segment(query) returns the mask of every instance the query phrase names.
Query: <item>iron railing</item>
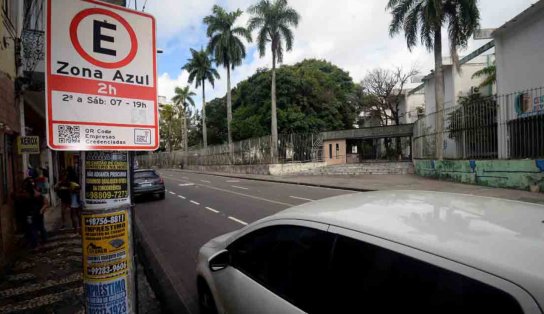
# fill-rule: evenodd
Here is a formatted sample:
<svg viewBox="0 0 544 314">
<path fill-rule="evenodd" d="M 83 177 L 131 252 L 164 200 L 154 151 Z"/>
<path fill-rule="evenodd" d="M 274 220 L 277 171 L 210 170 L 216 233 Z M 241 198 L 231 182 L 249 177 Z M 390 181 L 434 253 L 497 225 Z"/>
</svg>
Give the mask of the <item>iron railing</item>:
<svg viewBox="0 0 544 314">
<path fill-rule="evenodd" d="M 431 159 L 436 158 L 436 137 L 438 133 L 436 129 L 436 123 L 437 117 L 442 117 L 444 122 L 442 150 L 444 159 L 507 159 L 540 158 L 544 157 L 544 88 L 538 88 L 505 95 L 483 97 L 476 94 L 460 98 L 457 105 L 446 104 L 446 108 L 442 111 L 429 114 L 416 121 L 414 128 L 414 159 Z"/>
<path fill-rule="evenodd" d="M 322 148 L 322 136 L 319 134 L 310 133 L 308 134 L 280 134 L 278 140 L 278 153 L 277 160 L 274 161 L 271 151 L 271 136 L 258 137 L 232 143 L 232 149 L 228 144 L 209 146 L 206 148 L 196 148 L 190 149 L 187 153 L 183 151 L 164 152 L 138 156 L 138 160 L 140 167 L 180 167 L 183 165 L 204 165 L 253 164 L 268 164 L 276 162 L 280 163 L 303 162 L 321 161 L 323 157 Z"/>
</svg>

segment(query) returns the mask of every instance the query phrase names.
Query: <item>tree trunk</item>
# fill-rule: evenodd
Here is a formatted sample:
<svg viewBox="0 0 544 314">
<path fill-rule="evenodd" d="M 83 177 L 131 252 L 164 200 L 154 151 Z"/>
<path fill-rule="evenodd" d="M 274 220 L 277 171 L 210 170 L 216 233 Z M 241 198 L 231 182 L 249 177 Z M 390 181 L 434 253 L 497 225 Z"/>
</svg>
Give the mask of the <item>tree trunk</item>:
<svg viewBox="0 0 544 314">
<path fill-rule="evenodd" d="M 227 119 L 228 135 L 228 139 L 230 158 L 231 162 L 233 162 L 233 158 L 234 150 L 233 152 L 232 134 L 231 130 L 232 114 L 232 102 L 230 72 L 230 66 L 227 62 Z"/>
<path fill-rule="evenodd" d="M 170 119 L 168 127 L 168 141 L 169 151 L 172 152 L 173 148 L 172 142 L 172 138 L 173 134 L 172 133 L 172 129 L 173 119 Z"/>
<path fill-rule="evenodd" d="M 272 73 L 271 96 L 271 154 L 272 163 L 278 163 L 278 136 L 277 123 L 276 100 L 276 54 L 274 50 L 272 52 L 273 59 L 272 68 Z"/>
<path fill-rule="evenodd" d="M 434 45 L 435 67 L 435 71 L 434 75 L 435 81 L 435 90 L 436 112 L 435 120 L 436 126 L 436 141 L 435 143 L 436 147 L 435 158 L 438 160 L 443 160 L 443 154 L 444 138 L 443 140 L 444 132 L 444 101 L 445 97 L 444 84 L 444 75 L 442 65 L 442 46 L 441 29 L 439 25 L 435 31 Z"/>
<path fill-rule="evenodd" d="M 183 125 L 183 138 L 184 152 L 185 150 L 184 157 L 184 168 L 187 164 L 188 158 L 188 126 L 187 111 L 185 107 L 184 106 Z"/>
<path fill-rule="evenodd" d="M 206 118 L 206 111 L 205 104 L 206 106 L 205 95 L 205 80 L 202 80 L 202 122 L 203 142 L 203 147 L 206 148 L 207 148 L 207 137 Z"/>
</svg>

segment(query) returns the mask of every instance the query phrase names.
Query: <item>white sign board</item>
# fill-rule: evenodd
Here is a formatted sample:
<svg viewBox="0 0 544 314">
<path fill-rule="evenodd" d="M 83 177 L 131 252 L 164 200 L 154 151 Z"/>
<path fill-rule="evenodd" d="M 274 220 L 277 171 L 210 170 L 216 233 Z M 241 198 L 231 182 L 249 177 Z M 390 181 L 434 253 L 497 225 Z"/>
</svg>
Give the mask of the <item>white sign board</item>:
<svg viewBox="0 0 544 314">
<path fill-rule="evenodd" d="M 46 45 L 46 73 L 47 139 L 49 147 L 56 150 L 155 150 L 159 144 L 156 61 L 155 20 L 151 15 L 117 6 L 93 0 L 76 1 L 72 0 L 47 0 Z"/>
</svg>

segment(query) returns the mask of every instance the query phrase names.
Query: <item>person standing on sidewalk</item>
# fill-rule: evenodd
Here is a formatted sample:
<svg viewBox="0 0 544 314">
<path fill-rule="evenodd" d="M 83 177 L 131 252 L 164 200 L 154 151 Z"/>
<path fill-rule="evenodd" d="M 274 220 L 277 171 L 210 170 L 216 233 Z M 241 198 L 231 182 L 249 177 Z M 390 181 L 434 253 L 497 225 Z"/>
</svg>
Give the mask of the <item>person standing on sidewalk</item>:
<svg viewBox="0 0 544 314">
<path fill-rule="evenodd" d="M 23 189 L 26 195 L 22 201 L 26 210 L 25 214 L 26 216 L 26 236 L 32 249 L 38 246 L 38 233 L 40 233 L 42 242 L 47 241 L 47 231 L 45 230 L 44 219 L 44 214 L 48 207 L 48 200 L 36 189 L 34 181 L 32 178 L 26 178 L 23 183 Z"/>
<path fill-rule="evenodd" d="M 57 195 L 61 201 L 61 221 L 62 221 L 60 229 L 65 229 L 65 223 L 66 219 L 65 214 L 67 211 L 71 211 L 72 193 L 71 192 L 71 183 L 66 173 L 62 173 L 60 180 L 55 186 L 55 191 Z"/>
</svg>

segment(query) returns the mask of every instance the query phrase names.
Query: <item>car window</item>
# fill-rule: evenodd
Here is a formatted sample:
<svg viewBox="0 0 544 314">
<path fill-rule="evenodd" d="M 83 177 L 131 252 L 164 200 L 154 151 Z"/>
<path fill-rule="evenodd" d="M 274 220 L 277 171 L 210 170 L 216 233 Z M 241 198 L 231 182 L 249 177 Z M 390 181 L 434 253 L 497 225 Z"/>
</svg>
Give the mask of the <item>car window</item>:
<svg viewBox="0 0 544 314">
<path fill-rule="evenodd" d="M 459 274 L 386 249 L 349 238 L 339 236 L 336 242 L 331 264 L 331 272 L 329 278 L 331 293 L 330 301 L 327 305 L 328 309 L 338 313 L 476 313 L 523 313 L 517 301 L 507 293 L 483 283 Z"/>
<path fill-rule="evenodd" d="M 329 260 L 333 235 L 319 230 L 295 226 L 275 226 L 261 229 L 247 235 L 231 244 L 228 249 L 232 255 L 232 265 L 267 288 L 306 312 L 314 312 L 319 306 L 319 302 L 325 295 L 326 288 L 323 281 L 323 275 L 326 271 Z"/>
<path fill-rule="evenodd" d="M 159 176 L 153 171 L 139 171 L 141 172 L 136 172 L 134 173 L 134 177 L 135 179 L 150 178 L 156 178 Z"/>
</svg>

